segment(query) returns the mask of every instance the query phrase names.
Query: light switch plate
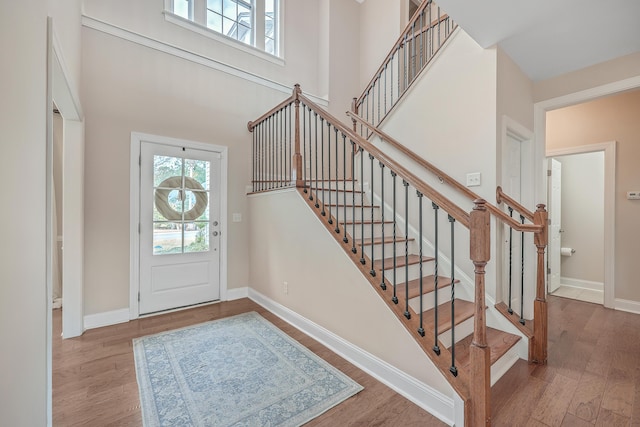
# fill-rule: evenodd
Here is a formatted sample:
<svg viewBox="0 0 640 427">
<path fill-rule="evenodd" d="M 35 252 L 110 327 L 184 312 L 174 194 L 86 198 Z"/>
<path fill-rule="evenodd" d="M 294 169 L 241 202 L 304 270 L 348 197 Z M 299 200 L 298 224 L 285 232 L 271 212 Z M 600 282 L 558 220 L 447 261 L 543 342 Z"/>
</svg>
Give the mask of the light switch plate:
<svg viewBox="0 0 640 427">
<path fill-rule="evenodd" d="M 232 216 L 232 222 L 237 223 L 242 221 L 242 217 L 241 213 L 233 213 Z"/>
<path fill-rule="evenodd" d="M 479 173 L 468 173 L 466 176 L 466 185 L 467 187 L 480 186 L 481 184 L 481 173 L 477 172 Z"/>
<path fill-rule="evenodd" d="M 640 200 L 640 191 L 631 191 L 627 192 L 627 199 L 630 200 Z"/>
</svg>

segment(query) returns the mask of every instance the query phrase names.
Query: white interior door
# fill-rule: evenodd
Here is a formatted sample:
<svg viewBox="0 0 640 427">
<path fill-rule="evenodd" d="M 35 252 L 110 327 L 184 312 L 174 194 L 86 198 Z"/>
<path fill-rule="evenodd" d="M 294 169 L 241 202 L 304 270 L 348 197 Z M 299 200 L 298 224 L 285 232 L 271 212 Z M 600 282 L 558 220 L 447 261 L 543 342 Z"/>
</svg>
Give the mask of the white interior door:
<svg viewBox="0 0 640 427">
<path fill-rule="evenodd" d="M 561 185 L 562 182 L 561 177 L 561 163 L 557 160 L 553 159 L 549 159 L 549 169 L 551 172 L 549 188 L 549 216 L 550 220 L 549 233 L 549 242 L 548 265 L 549 269 L 548 292 L 551 293 L 555 291 L 560 287 L 561 281 Z"/>
<path fill-rule="evenodd" d="M 147 142 L 142 142 L 140 165 L 140 276 L 139 312 L 144 314 L 216 300 L 220 298 L 220 219 L 221 183 L 220 153 Z"/>
</svg>

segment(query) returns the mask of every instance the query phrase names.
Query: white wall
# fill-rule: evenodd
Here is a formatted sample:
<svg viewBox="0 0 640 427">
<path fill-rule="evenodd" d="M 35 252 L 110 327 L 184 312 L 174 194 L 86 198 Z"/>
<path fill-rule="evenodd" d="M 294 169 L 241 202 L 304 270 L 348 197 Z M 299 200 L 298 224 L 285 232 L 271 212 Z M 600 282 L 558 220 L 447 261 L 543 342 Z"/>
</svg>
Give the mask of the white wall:
<svg viewBox="0 0 640 427">
<path fill-rule="evenodd" d="M 250 197 L 251 218 L 250 227 L 252 245 L 249 260 L 251 267 L 250 283 L 253 289 L 325 328 L 353 344 L 376 356 L 448 396 L 453 396 L 453 391 L 448 383 L 384 303 L 361 273 L 296 191 L 265 193 Z M 282 292 L 285 280 L 288 284 L 288 294 Z"/>
<path fill-rule="evenodd" d="M 562 164 L 562 208 L 561 227 L 564 231 L 561 236 L 561 246 L 576 249 L 574 256 L 561 258 L 561 277 L 604 283 L 604 152 L 598 152 L 580 154 L 556 157 Z"/>
</svg>

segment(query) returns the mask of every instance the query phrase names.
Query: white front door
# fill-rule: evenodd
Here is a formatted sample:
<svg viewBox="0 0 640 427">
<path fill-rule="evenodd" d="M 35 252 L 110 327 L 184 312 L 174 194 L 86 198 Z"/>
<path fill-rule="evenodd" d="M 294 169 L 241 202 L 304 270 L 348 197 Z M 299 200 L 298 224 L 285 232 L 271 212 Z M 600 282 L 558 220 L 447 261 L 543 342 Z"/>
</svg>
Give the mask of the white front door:
<svg viewBox="0 0 640 427">
<path fill-rule="evenodd" d="M 221 153 L 142 141 L 140 152 L 140 276 L 139 313 L 146 314 L 220 299 L 220 271 Z"/>
<path fill-rule="evenodd" d="M 561 181 L 562 165 L 558 160 L 549 159 L 549 169 L 551 172 L 549 183 L 549 216 L 550 222 L 549 233 L 549 244 L 548 263 L 549 269 L 548 292 L 551 293 L 555 291 L 560 287 L 561 281 L 561 200 Z"/>
</svg>

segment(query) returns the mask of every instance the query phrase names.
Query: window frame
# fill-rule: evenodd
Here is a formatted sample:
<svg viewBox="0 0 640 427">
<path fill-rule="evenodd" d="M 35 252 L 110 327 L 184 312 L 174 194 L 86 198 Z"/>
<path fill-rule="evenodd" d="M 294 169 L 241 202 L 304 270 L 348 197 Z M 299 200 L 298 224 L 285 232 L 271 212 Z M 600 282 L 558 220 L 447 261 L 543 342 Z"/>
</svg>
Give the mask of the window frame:
<svg viewBox="0 0 640 427">
<path fill-rule="evenodd" d="M 264 0 L 250 0 L 252 4 L 252 44 L 245 43 L 206 26 L 207 0 L 189 0 L 194 20 L 185 18 L 173 12 L 174 0 L 164 0 L 164 8 L 163 13 L 166 21 L 190 30 L 194 32 L 232 47 L 277 64 L 284 65 L 283 50 L 281 44 L 281 22 L 283 15 L 282 0 L 275 0 L 275 29 L 274 33 L 275 55 L 264 50 L 266 37 L 265 26 L 265 5 Z M 256 21 L 259 14 L 263 19 L 261 23 Z M 262 35 L 257 35 L 259 30 Z"/>
</svg>

